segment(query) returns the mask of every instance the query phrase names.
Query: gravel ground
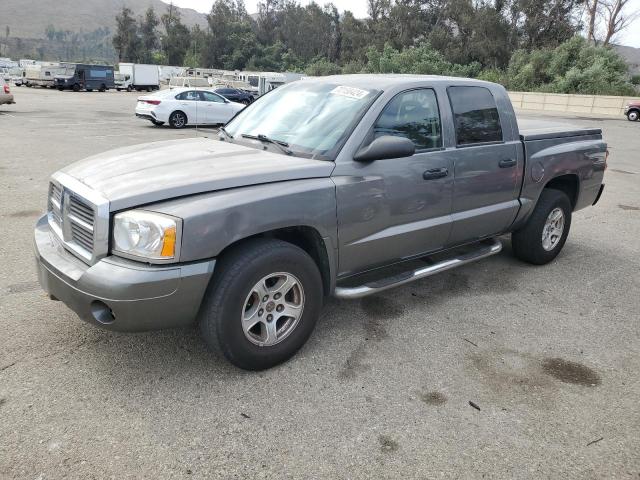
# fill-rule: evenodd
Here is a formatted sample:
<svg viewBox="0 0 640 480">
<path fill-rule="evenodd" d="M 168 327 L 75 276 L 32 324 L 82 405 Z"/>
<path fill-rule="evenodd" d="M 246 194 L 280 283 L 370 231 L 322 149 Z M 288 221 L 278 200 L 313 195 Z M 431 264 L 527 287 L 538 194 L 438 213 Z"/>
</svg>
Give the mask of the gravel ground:
<svg viewBox="0 0 640 480">
<path fill-rule="evenodd" d="M 245 373 L 210 355 L 193 328 L 140 334 L 113 334 L 85 324 L 61 303 L 49 301 L 37 284 L 32 249 L 32 227 L 45 206 L 48 176 L 66 164 L 107 149 L 156 140 L 214 134 L 212 129 L 176 131 L 134 119 L 135 93 L 80 93 L 14 88 L 17 105 L 0 107 L 1 154 L 0 159 L 0 252 L 3 273 L 0 285 L 0 478 L 39 479 L 76 478 L 510 478 L 640 478 L 640 274 L 640 124 L 621 119 L 567 118 L 575 124 L 602 127 L 611 150 L 605 192 L 598 206 L 577 212 L 564 252 L 544 268 L 524 265 L 511 257 L 508 240 L 501 255 L 360 301 L 330 301 L 310 341 L 291 362 L 262 373 Z"/>
</svg>

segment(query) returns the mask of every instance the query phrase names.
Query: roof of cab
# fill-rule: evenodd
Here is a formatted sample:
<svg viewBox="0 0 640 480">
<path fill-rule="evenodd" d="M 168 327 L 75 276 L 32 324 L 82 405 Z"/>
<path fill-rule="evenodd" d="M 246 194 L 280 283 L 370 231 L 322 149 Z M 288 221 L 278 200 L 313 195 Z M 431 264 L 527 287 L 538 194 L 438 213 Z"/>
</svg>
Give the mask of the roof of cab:
<svg viewBox="0 0 640 480">
<path fill-rule="evenodd" d="M 307 77 L 302 81 L 309 81 L 339 83 L 343 85 L 371 89 L 385 90 L 394 87 L 422 82 L 428 82 L 431 84 L 439 83 L 452 84 L 458 83 L 467 85 L 472 84 L 487 86 L 497 84 L 481 80 L 467 78 L 432 75 L 400 74 L 350 74 L 348 75 L 337 75 L 321 77 Z"/>
</svg>

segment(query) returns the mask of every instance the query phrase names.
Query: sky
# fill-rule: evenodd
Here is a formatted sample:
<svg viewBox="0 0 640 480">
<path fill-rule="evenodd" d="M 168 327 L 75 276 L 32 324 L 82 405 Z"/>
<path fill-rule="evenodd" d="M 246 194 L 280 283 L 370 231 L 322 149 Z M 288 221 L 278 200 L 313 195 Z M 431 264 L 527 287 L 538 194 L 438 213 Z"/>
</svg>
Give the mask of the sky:
<svg viewBox="0 0 640 480">
<path fill-rule="evenodd" d="M 333 0 L 332 3 L 341 11 L 347 9 L 353 12 L 356 18 L 363 18 L 367 16 L 367 0 Z M 640 16 L 635 20 L 635 24 L 631 26 L 617 38 L 617 43 L 640 48 Z M 190 8 L 207 14 L 210 11 L 213 0 L 173 0 L 174 4 L 181 7 Z M 256 13 L 259 0 L 244 0 L 248 13 Z M 629 12 L 640 11 L 640 0 L 630 0 L 627 8 Z M 302 5 L 309 4 L 312 0 L 299 0 Z M 316 2 L 320 4 L 329 3 L 323 0 L 319 0 Z M 162 0 L 169 4 L 170 0 Z"/>
</svg>

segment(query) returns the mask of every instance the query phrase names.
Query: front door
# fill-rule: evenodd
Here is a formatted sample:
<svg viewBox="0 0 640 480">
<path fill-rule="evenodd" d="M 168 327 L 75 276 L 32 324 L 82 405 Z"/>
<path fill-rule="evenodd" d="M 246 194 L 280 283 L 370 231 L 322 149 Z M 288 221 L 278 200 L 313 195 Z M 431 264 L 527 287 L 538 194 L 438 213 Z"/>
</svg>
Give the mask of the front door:
<svg viewBox="0 0 640 480">
<path fill-rule="evenodd" d="M 389 101 L 369 134 L 367 143 L 382 135 L 404 136 L 412 140 L 416 147 L 416 153 L 410 157 L 376 161 L 365 163 L 355 161 L 337 166 L 333 175 L 337 186 L 338 222 L 340 248 L 339 263 L 339 275 L 350 275 L 371 267 L 390 263 L 443 248 L 446 244 L 451 228 L 451 206 L 453 186 L 453 164 L 449 155 L 444 151 L 440 115 L 435 92 L 431 89 L 423 88 L 402 92 Z"/>
<path fill-rule="evenodd" d="M 225 123 L 230 117 L 231 105 L 225 101 L 223 97 L 214 93 L 205 91 L 199 91 L 203 103 L 201 104 L 204 106 L 203 110 L 205 117 L 204 123 L 212 124 Z"/>
<path fill-rule="evenodd" d="M 521 142 L 516 138 L 508 138 L 510 129 L 507 124 L 503 125 L 494 98 L 490 90 L 484 87 L 470 86 L 455 86 L 447 89 L 455 124 L 456 148 L 449 151 L 454 160 L 454 170 L 455 178 L 452 213 L 453 223 L 449 245 L 455 245 L 498 234 L 502 232 L 512 223 L 519 208 L 517 187 L 522 160 L 520 154 Z"/>
</svg>

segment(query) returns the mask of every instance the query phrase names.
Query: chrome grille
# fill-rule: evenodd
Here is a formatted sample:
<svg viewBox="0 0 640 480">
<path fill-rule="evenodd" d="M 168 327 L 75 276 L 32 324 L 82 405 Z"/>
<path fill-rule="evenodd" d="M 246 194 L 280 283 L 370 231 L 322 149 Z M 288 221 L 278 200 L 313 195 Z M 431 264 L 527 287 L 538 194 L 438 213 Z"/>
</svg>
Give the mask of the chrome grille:
<svg viewBox="0 0 640 480">
<path fill-rule="evenodd" d="M 48 210 L 56 224 L 60 227 L 62 223 L 62 188 L 57 185 L 53 183 L 50 183 L 49 189 L 48 206 Z"/>
<path fill-rule="evenodd" d="M 59 171 L 53 175 L 49 188 L 48 205 L 49 224 L 53 233 L 59 238 L 66 249 L 87 263 L 92 264 L 108 254 L 109 216 L 109 201 L 76 179 Z"/>
<path fill-rule="evenodd" d="M 94 234 L 94 209 L 75 195 L 69 194 L 68 208 L 66 211 L 67 219 L 69 220 L 71 229 L 71 240 L 75 242 L 89 252 L 93 253 Z"/>
</svg>

